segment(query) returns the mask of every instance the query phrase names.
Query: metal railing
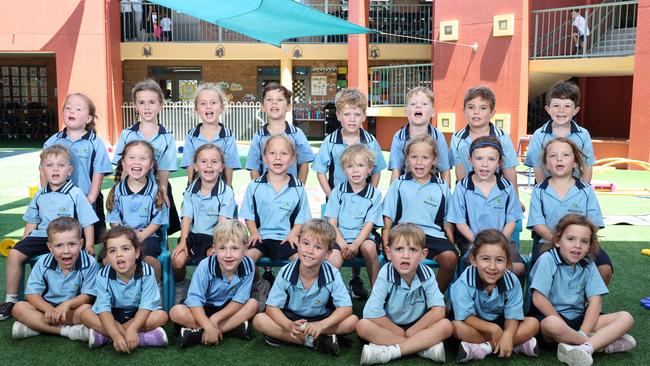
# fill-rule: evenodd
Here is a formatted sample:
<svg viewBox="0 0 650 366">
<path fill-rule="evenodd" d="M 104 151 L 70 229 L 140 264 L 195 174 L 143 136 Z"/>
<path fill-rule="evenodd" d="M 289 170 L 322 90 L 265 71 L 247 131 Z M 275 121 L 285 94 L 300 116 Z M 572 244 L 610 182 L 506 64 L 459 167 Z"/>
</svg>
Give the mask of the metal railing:
<svg viewBox="0 0 650 366">
<path fill-rule="evenodd" d="M 260 103 L 255 102 L 251 103 L 228 103 L 225 111 L 221 117 L 221 121 L 226 126 L 232 130 L 238 141 L 248 141 L 252 140 L 253 135 L 266 120 L 266 116 L 261 110 Z M 172 102 L 165 104 L 159 115 L 159 122 L 167 128 L 172 130 L 176 141 L 183 141 L 189 130 L 201 122 L 195 111 L 193 103 L 181 102 Z M 137 120 L 137 113 L 133 103 L 122 103 L 123 128 L 127 128 L 133 125 Z"/>
<path fill-rule="evenodd" d="M 370 67 L 370 93 L 369 98 L 371 106 L 406 106 L 406 93 L 413 87 L 421 86 L 432 87 L 432 64 L 409 64 L 407 65 L 401 65 L 374 67 Z"/>
<path fill-rule="evenodd" d="M 217 42 L 221 43 L 244 42 L 259 42 L 254 39 L 230 30 L 147 1 L 138 2 L 121 3 L 122 13 L 121 22 L 122 42 Z M 432 29 L 432 4 L 406 4 L 384 3 L 370 3 L 369 16 L 369 28 L 388 33 L 420 38 L 425 39 L 404 38 L 378 34 L 370 34 L 370 43 L 431 43 Z M 348 19 L 347 4 L 343 4 L 337 0 L 319 0 L 320 3 L 303 2 L 316 9 L 342 19 Z M 295 38 L 287 41 L 289 43 L 347 43 L 347 35 L 330 35 Z"/>
<path fill-rule="evenodd" d="M 533 39 L 530 48 L 530 59 L 621 56 L 634 54 L 635 48 L 638 0 L 607 2 L 595 5 L 548 9 L 532 11 Z M 573 25 L 572 12 L 575 8 L 584 19 L 588 29 L 588 34 L 583 41 L 578 38 L 576 29 Z"/>
</svg>

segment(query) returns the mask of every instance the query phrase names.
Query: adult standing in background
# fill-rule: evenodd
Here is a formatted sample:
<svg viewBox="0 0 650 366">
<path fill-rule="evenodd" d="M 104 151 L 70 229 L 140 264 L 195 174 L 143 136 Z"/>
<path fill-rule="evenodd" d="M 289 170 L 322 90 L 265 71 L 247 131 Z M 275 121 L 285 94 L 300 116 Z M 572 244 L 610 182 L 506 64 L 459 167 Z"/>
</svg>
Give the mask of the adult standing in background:
<svg viewBox="0 0 650 366">
<path fill-rule="evenodd" d="M 134 23 L 132 5 L 129 0 L 120 0 L 120 8 L 122 16 L 122 41 L 128 41 L 134 38 Z"/>
<path fill-rule="evenodd" d="M 143 9 L 142 0 L 130 0 L 132 4 L 133 15 L 134 19 L 135 26 L 135 30 L 134 34 L 139 41 L 143 40 L 143 32 L 142 28 L 143 20 Z"/>
</svg>

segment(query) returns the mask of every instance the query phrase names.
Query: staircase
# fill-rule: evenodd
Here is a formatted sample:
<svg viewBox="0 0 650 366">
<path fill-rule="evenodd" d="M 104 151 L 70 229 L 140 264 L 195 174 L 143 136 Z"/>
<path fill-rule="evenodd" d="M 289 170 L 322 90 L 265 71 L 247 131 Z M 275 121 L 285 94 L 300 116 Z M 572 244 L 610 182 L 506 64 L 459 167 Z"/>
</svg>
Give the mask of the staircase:
<svg viewBox="0 0 650 366">
<path fill-rule="evenodd" d="M 609 57 L 633 55 L 635 53 L 636 37 L 636 27 L 631 28 L 618 28 L 612 29 L 603 37 L 599 40 L 597 42 L 588 53 L 588 57 Z"/>
</svg>

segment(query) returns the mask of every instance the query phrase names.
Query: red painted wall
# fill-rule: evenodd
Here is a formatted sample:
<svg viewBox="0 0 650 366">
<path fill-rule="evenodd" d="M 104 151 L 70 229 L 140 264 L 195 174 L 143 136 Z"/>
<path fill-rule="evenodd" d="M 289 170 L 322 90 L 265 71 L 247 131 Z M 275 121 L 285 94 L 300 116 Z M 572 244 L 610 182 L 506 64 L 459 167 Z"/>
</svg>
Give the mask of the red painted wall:
<svg viewBox="0 0 650 366">
<path fill-rule="evenodd" d="M 582 96 L 581 105 L 580 121 L 589 131 L 593 138 L 612 138 L 625 139 L 629 138 L 633 80 L 633 76 L 626 76 L 622 77 L 598 77 L 582 78 L 581 83 Z M 614 101 L 612 95 L 617 95 Z"/>
</svg>

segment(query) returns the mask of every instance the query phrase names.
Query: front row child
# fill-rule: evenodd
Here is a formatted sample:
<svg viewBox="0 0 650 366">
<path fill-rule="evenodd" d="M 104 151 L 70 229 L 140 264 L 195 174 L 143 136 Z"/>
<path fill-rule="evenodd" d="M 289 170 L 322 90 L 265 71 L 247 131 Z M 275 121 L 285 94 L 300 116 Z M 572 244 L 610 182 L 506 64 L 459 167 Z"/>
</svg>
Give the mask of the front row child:
<svg viewBox="0 0 650 366">
<path fill-rule="evenodd" d="M 95 278 L 99 267 L 93 257 L 83 251 L 82 227 L 77 220 L 67 217 L 59 217 L 51 222 L 47 229 L 49 254 L 39 259 L 30 274 L 25 291 L 25 301 L 18 302 L 13 308 L 13 315 L 16 320 L 12 328 L 12 339 L 21 339 L 45 333 L 60 335 L 75 340 L 88 341 L 88 328 L 81 324 L 80 314 L 95 297 Z"/>
<path fill-rule="evenodd" d="M 18 300 L 18 293 L 24 262 L 30 258 L 49 253 L 47 244 L 48 240 L 46 230 L 51 221 L 59 217 L 73 217 L 79 220 L 83 228 L 83 235 L 85 239 L 85 249 L 90 252 L 94 252 L 94 224 L 98 219 L 92 207 L 81 190 L 75 186 L 69 178 L 73 169 L 69 151 L 61 145 L 53 145 L 41 151 L 39 169 L 47 182 L 46 186 L 37 192 L 28 207 L 23 217 L 26 222 L 23 237 L 9 253 L 6 266 L 6 298 L 4 303 L 0 303 L 0 320 L 5 320 L 11 316 L 13 307 Z"/>
<path fill-rule="evenodd" d="M 596 226 L 584 216 L 576 214 L 569 214 L 562 218 L 556 226 L 552 242 L 544 246 L 545 250 L 535 264 L 531 273 L 532 281 L 531 285 L 533 309 L 533 313 L 541 322 L 541 332 L 545 340 L 558 343 L 557 355 L 559 360 L 570 365 L 591 365 L 593 352 L 615 353 L 632 351 L 636 346 L 636 340 L 627 333 L 633 326 L 634 320 L 630 314 L 624 311 L 608 314 L 602 314 L 602 295 L 608 294 L 608 290 L 595 265 L 593 259 L 599 248 Z"/>
<path fill-rule="evenodd" d="M 248 236 L 245 226 L 237 220 L 228 220 L 218 224 L 214 230 L 214 255 L 208 256 L 200 262 L 193 275 L 187 298 L 182 303 L 175 306 L 170 310 L 170 317 L 173 322 L 182 326 L 178 344 L 182 348 L 198 344 L 212 345 L 217 344 L 222 340 L 224 333 L 246 340 L 250 340 L 249 321 L 258 311 L 257 300 L 250 298 L 255 268 L 255 263 L 248 257 L 244 256 L 248 241 Z"/>
<path fill-rule="evenodd" d="M 167 345 L 167 336 L 162 327 L 168 322 L 168 315 L 160 307 L 160 294 L 152 267 L 141 259 L 141 245 L 135 231 L 129 227 L 117 226 L 108 231 L 103 238 L 104 246 L 109 264 L 100 270 L 96 277 L 96 287 L 97 297 L 92 308 L 88 307 L 81 315 L 82 323 L 90 328 L 89 337 L 89 349 L 111 344 L 119 352 L 129 353 L 137 347 L 158 347 Z"/>
<path fill-rule="evenodd" d="M 482 359 L 493 352 L 501 357 L 510 357 L 513 351 L 532 357 L 537 357 L 537 342 L 534 336 L 539 332 L 539 322 L 533 317 L 523 317 L 523 306 L 522 287 L 516 275 L 508 269 L 512 264 L 513 251 L 506 236 L 501 231 L 494 229 L 487 229 L 476 234 L 469 256 L 470 265 L 459 277 L 450 288 L 454 319 L 453 323 L 455 337 L 461 341 L 458 354 L 458 363 Z"/>
<path fill-rule="evenodd" d="M 353 332 L 359 319 L 352 312 L 352 303 L 339 271 L 326 261 L 336 240 L 336 230 L 323 219 L 312 219 L 302 226 L 298 249 L 299 259 L 291 262 L 280 269 L 268 297 L 266 304 L 266 312 L 257 314 L 253 321 L 254 328 L 265 335 L 267 344 L 277 347 L 282 341 L 305 346 L 323 353 L 339 355 L 340 351 L 337 335 L 345 335 Z"/>
<path fill-rule="evenodd" d="M 425 245 L 425 234 L 419 226 L 409 223 L 396 225 L 391 231 L 388 243 L 385 249 L 387 258 L 391 261 L 382 267 L 363 311 L 363 318 L 358 323 L 356 330 L 358 336 L 371 343 L 363 346 L 360 365 L 385 363 L 403 356 L 417 353 L 421 357 L 444 363 L 445 357 L 443 341 L 452 335 L 453 327 L 450 321 L 445 318 L 445 304 L 443 295 L 438 288 L 434 271 L 421 262 L 427 257 L 428 250 Z"/>
</svg>

